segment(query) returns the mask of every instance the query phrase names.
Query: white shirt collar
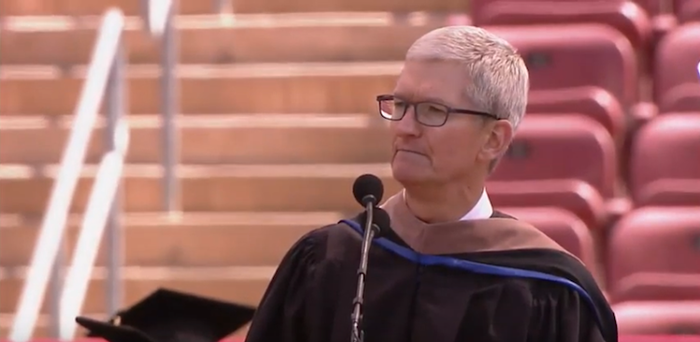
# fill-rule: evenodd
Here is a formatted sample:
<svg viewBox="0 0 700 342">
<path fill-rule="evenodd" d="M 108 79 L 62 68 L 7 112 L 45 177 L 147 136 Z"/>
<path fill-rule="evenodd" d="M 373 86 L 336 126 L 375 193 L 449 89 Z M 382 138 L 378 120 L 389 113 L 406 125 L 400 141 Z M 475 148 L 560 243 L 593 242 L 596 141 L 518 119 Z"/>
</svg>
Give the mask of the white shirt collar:
<svg viewBox="0 0 700 342">
<path fill-rule="evenodd" d="M 461 221 L 483 219 L 487 219 L 491 217 L 493 213 L 493 208 L 487 193 L 485 189 L 482 192 L 481 196 L 475 206 L 464 216 L 460 219 Z"/>
<path fill-rule="evenodd" d="M 493 214 L 493 208 L 485 188 L 484 189 L 480 197 L 475 206 L 465 215 L 459 221 L 475 220 L 482 219 L 486 219 L 490 218 Z M 405 201 L 405 188 L 402 192 Z"/>
</svg>

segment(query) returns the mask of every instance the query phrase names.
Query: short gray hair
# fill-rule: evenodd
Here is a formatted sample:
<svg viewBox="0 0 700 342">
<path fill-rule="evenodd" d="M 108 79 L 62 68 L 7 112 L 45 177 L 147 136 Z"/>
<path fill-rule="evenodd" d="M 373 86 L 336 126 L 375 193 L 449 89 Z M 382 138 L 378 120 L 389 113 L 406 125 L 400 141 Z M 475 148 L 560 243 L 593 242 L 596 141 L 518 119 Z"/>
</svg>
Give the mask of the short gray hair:
<svg viewBox="0 0 700 342">
<path fill-rule="evenodd" d="M 518 127 L 525 114 L 529 87 L 529 74 L 524 62 L 515 49 L 505 40 L 481 28 L 470 26 L 448 26 L 431 31 L 420 38 L 411 46 L 406 55 L 406 59 L 453 60 L 462 63 L 465 67 L 467 79 L 465 93 L 467 98 L 476 109 L 497 115 L 499 118 L 508 120 L 514 128 Z"/>
</svg>

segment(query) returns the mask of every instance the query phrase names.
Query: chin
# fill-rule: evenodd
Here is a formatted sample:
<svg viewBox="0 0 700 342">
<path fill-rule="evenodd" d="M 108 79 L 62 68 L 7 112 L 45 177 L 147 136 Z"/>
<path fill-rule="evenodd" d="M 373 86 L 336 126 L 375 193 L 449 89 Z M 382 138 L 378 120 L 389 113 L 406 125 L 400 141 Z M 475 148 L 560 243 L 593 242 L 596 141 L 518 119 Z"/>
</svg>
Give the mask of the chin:
<svg viewBox="0 0 700 342">
<path fill-rule="evenodd" d="M 429 181 L 431 178 L 429 174 L 423 170 L 416 168 L 396 167 L 392 167 L 393 178 L 405 187 L 409 184 L 423 183 Z"/>
</svg>

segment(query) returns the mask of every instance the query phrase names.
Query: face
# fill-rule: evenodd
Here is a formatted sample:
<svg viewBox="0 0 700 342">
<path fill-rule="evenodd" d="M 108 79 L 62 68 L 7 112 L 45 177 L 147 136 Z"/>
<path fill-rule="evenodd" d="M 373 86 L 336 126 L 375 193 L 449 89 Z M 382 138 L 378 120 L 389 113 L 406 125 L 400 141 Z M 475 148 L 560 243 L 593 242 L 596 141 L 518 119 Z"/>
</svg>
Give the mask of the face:
<svg viewBox="0 0 700 342">
<path fill-rule="evenodd" d="M 512 135 L 512 129 L 506 120 L 495 120 L 473 115 L 451 113 L 443 126 L 431 127 L 423 125 L 416 120 L 414 109 L 411 105 L 402 120 L 389 122 L 393 145 L 392 171 L 395 179 L 404 185 L 432 183 L 446 184 L 471 177 L 480 172 L 487 174 L 490 161 L 496 158 L 506 147 Z M 407 61 L 399 77 L 393 94 L 396 98 L 411 103 L 426 101 L 442 104 L 457 109 L 481 110 L 470 105 L 464 95 L 465 74 L 461 65 L 448 61 Z"/>
</svg>

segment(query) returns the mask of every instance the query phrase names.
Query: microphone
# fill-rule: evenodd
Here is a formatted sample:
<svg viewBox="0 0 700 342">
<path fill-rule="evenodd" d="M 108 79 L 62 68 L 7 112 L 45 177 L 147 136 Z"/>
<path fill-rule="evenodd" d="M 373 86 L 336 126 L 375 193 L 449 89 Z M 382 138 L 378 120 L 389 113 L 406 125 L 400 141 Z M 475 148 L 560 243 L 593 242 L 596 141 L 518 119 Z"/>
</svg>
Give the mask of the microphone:
<svg viewBox="0 0 700 342">
<path fill-rule="evenodd" d="M 373 238 L 380 233 L 381 229 L 390 227 L 390 218 L 387 212 L 375 206 L 381 201 L 383 194 L 383 183 L 378 177 L 370 174 L 364 174 L 356 179 L 353 185 L 353 194 L 357 202 L 365 207 L 364 220 L 364 231 L 361 249 L 361 258 L 357 273 L 358 278 L 355 298 L 353 302 L 353 309 L 351 319 L 352 327 L 351 338 L 351 342 L 364 342 L 364 332 L 362 328 L 364 289 L 366 280 L 369 252 Z"/>
<path fill-rule="evenodd" d="M 371 204 L 373 206 L 380 202 L 383 196 L 384 189 L 382 181 L 377 176 L 370 174 L 364 174 L 356 179 L 353 185 L 353 194 L 357 202 L 366 208 Z"/>
</svg>

